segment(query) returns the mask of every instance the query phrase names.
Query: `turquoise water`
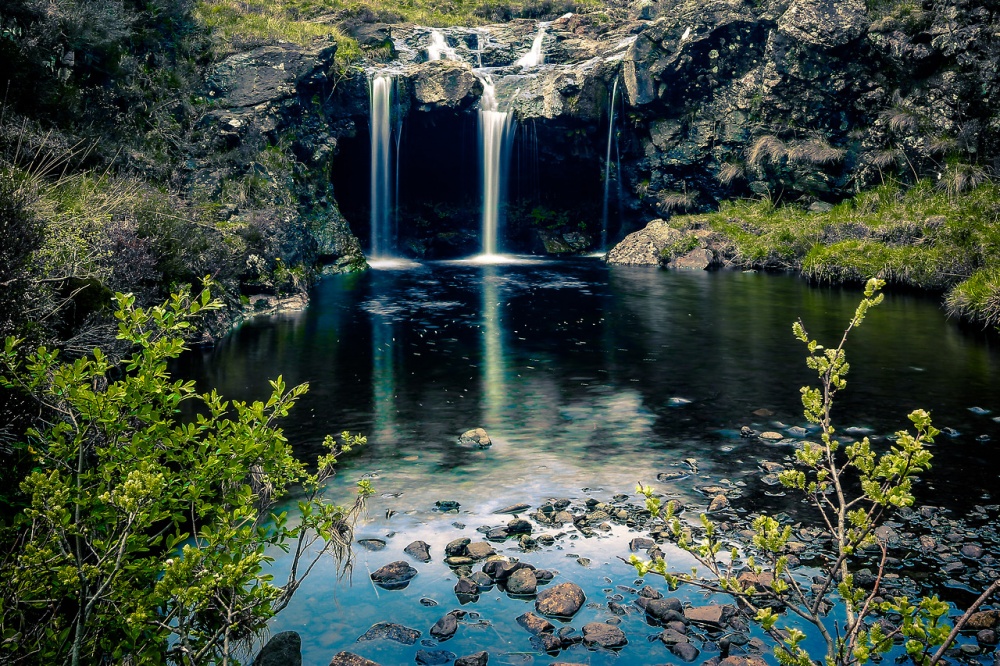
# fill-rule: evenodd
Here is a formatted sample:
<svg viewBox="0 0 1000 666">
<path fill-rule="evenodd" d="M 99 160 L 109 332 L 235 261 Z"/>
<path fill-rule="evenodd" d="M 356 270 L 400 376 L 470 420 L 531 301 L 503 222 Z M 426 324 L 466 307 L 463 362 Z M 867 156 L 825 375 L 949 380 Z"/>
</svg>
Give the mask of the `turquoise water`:
<svg viewBox="0 0 1000 666">
<path fill-rule="evenodd" d="M 356 549 L 353 575 L 339 580 L 332 562 L 320 568 L 276 622 L 273 630 L 295 629 L 303 633 L 305 664 L 324 664 L 345 648 L 386 664 L 411 663 L 419 645 L 354 641 L 375 622 L 389 619 L 423 631 L 459 603 L 451 590 L 456 578 L 442 562 L 444 543 L 508 521 L 492 511 L 518 501 L 537 505 L 549 498 L 608 500 L 644 481 L 693 506 L 708 502 L 697 487 L 720 483 L 737 489 L 734 504 L 741 509 L 792 510 L 796 505 L 759 481 L 758 461 L 783 459 L 792 447 L 739 438 L 740 426 L 779 431 L 803 424 L 797 388 L 812 379 L 790 325 L 800 317 L 813 337 L 835 343 L 861 295 L 855 289 L 813 288 L 793 277 L 734 272 L 680 273 L 640 268 L 608 268 L 595 259 L 489 266 L 447 262 L 335 277 L 317 286 L 308 310 L 253 320 L 215 347 L 187 357 L 183 371 L 228 397 L 250 399 L 266 396 L 269 379 L 281 373 L 288 383 L 310 382 L 310 390 L 285 424 L 286 433 L 303 457 L 315 454 L 324 435 L 347 429 L 368 435 L 368 447 L 344 460 L 329 496 L 346 500 L 354 481 L 370 477 L 377 490 L 356 537 L 381 537 L 388 545 L 379 552 Z M 916 490 L 920 501 L 963 508 L 995 499 L 1000 406 L 999 357 L 990 337 L 963 330 L 945 318 L 932 298 L 890 293 L 853 337 L 847 353 L 853 367 L 835 413 L 838 423 L 886 435 L 906 425 L 905 414 L 918 406 L 931 410 L 936 426 L 954 429 L 936 443 L 937 465 Z M 620 619 L 630 643 L 621 653 L 589 651 L 580 645 L 555 658 L 537 654 L 514 618 L 532 605 L 495 590 L 463 608 L 474 613 L 442 647 L 459 655 L 489 648 L 492 663 L 677 663 L 638 613 Z M 588 539 L 570 527 L 544 552 L 521 553 L 514 541 L 497 549 L 582 585 L 591 603 L 572 621 L 572 627 L 612 618 L 607 601 L 631 602 L 636 572 L 618 559 L 635 533 L 622 526 Z M 393 560 L 409 560 L 420 572 L 406 590 L 376 590 L 367 573 Z M 457 436 L 474 426 L 487 428 L 494 445 L 484 451 L 459 445 Z M 432 564 L 413 563 L 401 550 L 416 538 L 432 544 Z M 659 483 L 657 473 L 689 470 L 686 459 L 696 458 L 698 473 Z M 438 499 L 460 502 L 457 515 L 435 510 Z M 668 553 L 674 566 L 687 566 L 681 555 Z"/>
</svg>

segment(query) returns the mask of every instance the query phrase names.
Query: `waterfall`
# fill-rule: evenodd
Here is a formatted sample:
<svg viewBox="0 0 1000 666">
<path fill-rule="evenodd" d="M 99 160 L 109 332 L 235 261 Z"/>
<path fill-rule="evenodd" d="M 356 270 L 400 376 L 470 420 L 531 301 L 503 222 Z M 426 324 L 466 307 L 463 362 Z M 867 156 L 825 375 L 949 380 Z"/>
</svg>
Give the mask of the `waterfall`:
<svg viewBox="0 0 1000 666">
<path fill-rule="evenodd" d="M 618 83 L 620 79 L 616 78 L 612 89 L 609 116 L 609 124 L 606 153 L 604 185 L 604 193 L 602 219 L 601 251 L 607 251 L 608 247 L 608 223 L 609 201 L 609 189 L 611 174 L 611 155 L 614 132 L 615 107 Z M 618 179 L 620 180 L 620 174 L 617 174 Z"/>
<path fill-rule="evenodd" d="M 520 58 L 515 64 L 519 66 L 528 67 L 533 67 L 544 64 L 544 54 L 542 51 L 542 43 L 545 36 L 545 25 L 540 25 L 529 52 Z"/>
<path fill-rule="evenodd" d="M 510 140 L 512 136 L 511 127 L 511 114 L 499 110 L 495 89 L 491 79 L 486 75 L 483 80 L 484 90 L 480 103 L 479 120 L 479 137 L 483 184 L 482 227 L 482 242 L 483 254 L 489 256 L 497 254 L 497 242 L 501 205 L 503 201 Z"/>
<path fill-rule="evenodd" d="M 373 259 L 378 259 L 392 256 L 393 245 L 390 224 L 391 193 L 390 189 L 391 171 L 391 139 L 390 112 L 394 81 L 392 75 L 376 74 L 371 78 L 370 93 L 371 165 L 370 194 L 371 242 L 370 254 Z"/>
<path fill-rule="evenodd" d="M 430 43 L 427 49 L 428 61 L 434 61 L 443 59 L 452 60 L 457 60 L 459 59 L 454 49 L 448 45 L 444 36 L 439 30 L 432 30 L 430 34 Z"/>
</svg>

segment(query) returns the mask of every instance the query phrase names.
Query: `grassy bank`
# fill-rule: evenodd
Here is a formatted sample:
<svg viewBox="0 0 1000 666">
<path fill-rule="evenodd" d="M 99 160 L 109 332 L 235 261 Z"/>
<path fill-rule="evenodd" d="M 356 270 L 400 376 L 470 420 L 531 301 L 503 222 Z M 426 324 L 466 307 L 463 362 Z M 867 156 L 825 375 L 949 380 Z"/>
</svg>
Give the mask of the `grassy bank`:
<svg viewBox="0 0 1000 666">
<path fill-rule="evenodd" d="M 909 189 L 890 184 L 865 192 L 826 211 L 810 211 L 794 205 L 776 207 L 770 201 L 743 201 L 726 203 L 715 214 L 675 217 L 671 224 L 681 229 L 707 228 L 717 233 L 713 246 L 728 262 L 740 267 L 798 270 L 811 279 L 821 282 L 862 282 L 871 277 L 880 277 L 890 283 L 944 293 L 948 314 L 992 326 L 1000 326 L 1000 187 L 990 182 L 963 193 L 945 191 L 927 180 Z"/>
<path fill-rule="evenodd" d="M 340 48 L 338 59 L 348 61 L 362 55 L 357 42 L 345 33 L 344 27 L 357 22 L 411 23 L 433 27 L 473 26 L 506 21 L 516 18 L 539 18 L 556 16 L 565 13 L 603 8 L 600 0 L 468 0 L 460 3 L 447 0 L 405 0 L 401 2 L 390 2 L 386 0 L 199 0 L 194 14 L 202 24 L 216 32 L 225 47 L 234 48 L 251 44 L 281 41 L 306 44 L 317 38 L 326 38 L 337 41 Z"/>
</svg>

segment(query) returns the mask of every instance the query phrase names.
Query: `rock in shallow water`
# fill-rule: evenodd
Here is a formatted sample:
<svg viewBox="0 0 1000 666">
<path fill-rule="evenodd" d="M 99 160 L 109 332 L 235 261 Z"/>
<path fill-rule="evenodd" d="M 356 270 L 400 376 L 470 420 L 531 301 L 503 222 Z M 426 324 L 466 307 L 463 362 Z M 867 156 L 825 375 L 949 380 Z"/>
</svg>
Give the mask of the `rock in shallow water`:
<svg viewBox="0 0 1000 666">
<path fill-rule="evenodd" d="M 573 582 L 564 582 L 542 591 L 535 601 L 536 610 L 544 615 L 556 617 L 571 617 L 576 614 L 586 601 L 586 597 L 581 587 Z"/>
<path fill-rule="evenodd" d="M 328 666 L 380 666 L 378 663 L 350 652 L 342 651 L 334 656 Z"/>
<path fill-rule="evenodd" d="M 550 633 L 554 632 L 555 628 L 551 622 L 530 612 L 527 612 L 516 618 L 516 621 L 529 632 L 535 635 L 543 633 Z"/>
<path fill-rule="evenodd" d="M 464 656 L 456 659 L 454 666 L 487 666 L 489 659 L 489 654 L 485 651 L 482 651 Z"/>
<path fill-rule="evenodd" d="M 417 570 L 404 561 L 396 561 L 386 565 L 371 574 L 371 579 L 378 585 L 386 589 L 401 589 L 406 587 L 411 579 L 417 575 Z"/>
<path fill-rule="evenodd" d="M 293 631 L 286 631 L 273 635 L 264 646 L 253 662 L 253 666 L 301 666 L 302 662 L 301 651 L 301 639 L 298 633 Z"/>
<path fill-rule="evenodd" d="M 583 643 L 590 647 L 597 646 L 610 649 L 622 647 L 627 644 L 627 638 L 623 631 L 617 627 L 601 622 L 593 622 L 583 626 Z"/>
<path fill-rule="evenodd" d="M 441 666 L 450 662 L 457 656 L 453 653 L 445 650 L 432 650 L 430 651 L 421 649 L 416 652 L 415 659 L 416 663 L 422 666 Z"/>
<path fill-rule="evenodd" d="M 482 428 L 475 428 L 467 431 L 462 434 L 459 439 L 460 443 L 466 445 L 474 445 L 483 448 L 489 448 L 492 444 L 491 439 L 486 430 Z"/>
<path fill-rule="evenodd" d="M 513 595 L 534 595 L 537 589 L 537 580 L 533 570 L 525 567 L 517 570 L 508 578 L 505 585 L 508 592 Z"/>
<path fill-rule="evenodd" d="M 356 641 L 361 642 L 380 640 L 389 640 L 400 643 L 404 645 L 414 645 L 421 635 L 420 631 L 403 626 L 395 623 L 387 622 L 380 622 L 373 625 L 361 636 Z"/>
<path fill-rule="evenodd" d="M 426 542 L 417 540 L 413 542 L 404 548 L 404 552 L 417 560 L 425 563 L 431 561 L 430 547 Z"/>
</svg>

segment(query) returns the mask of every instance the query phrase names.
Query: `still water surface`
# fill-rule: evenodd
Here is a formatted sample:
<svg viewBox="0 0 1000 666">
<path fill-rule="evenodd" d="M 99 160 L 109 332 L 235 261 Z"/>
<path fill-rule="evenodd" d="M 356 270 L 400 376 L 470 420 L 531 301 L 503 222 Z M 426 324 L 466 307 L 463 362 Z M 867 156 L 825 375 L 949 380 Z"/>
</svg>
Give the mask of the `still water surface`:
<svg viewBox="0 0 1000 666">
<path fill-rule="evenodd" d="M 368 435 L 368 447 L 344 460 L 330 496 L 346 499 L 355 480 L 371 477 L 377 490 L 357 537 L 382 537 L 389 545 L 379 553 L 357 549 L 354 576 L 338 582 L 332 567 L 318 572 L 274 627 L 303 633 L 305 664 L 326 664 L 338 650 L 348 649 L 387 664 L 412 662 L 416 648 L 388 642 L 353 643 L 374 622 L 390 618 L 424 632 L 457 602 L 451 589 L 456 579 L 440 561 L 447 541 L 508 520 L 491 512 L 514 502 L 538 503 L 553 497 L 609 499 L 643 481 L 685 501 L 705 503 L 696 485 L 723 482 L 739 486 L 739 507 L 785 508 L 759 480 L 758 461 L 784 459 L 792 446 L 739 438 L 739 428 L 747 424 L 759 431 L 804 426 L 797 388 L 813 379 L 804 364 L 804 348 L 791 334 L 791 322 L 801 318 L 812 337 L 835 345 L 861 294 L 853 289 L 811 287 L 794 277 L 732 272 L 669 272 L 644 268 L 607 267 L 595 259 L 486 266 L 453 262 L 335 277 L 317 286 L 308 310 L 253 320 L 211 349 L 187 356 L 183 372 L 230 398 L 257 399 L 268 395 L 268 379 L 281 374 L 289 384 L 309 382 L 310 389 L 283 427 L 302 456 L 314 455 L 325 434 L 349 430 Z M 905 414 L 918 407 L 930 410 L 938 428 L 951 428 L 935 444 L 936 467 L 917 488 L 918 500 L 962 508 L 996 500 L 1000 404 L 1000 357 L 990 338 L 965 331 L 945 318 L 933 298 L 891 293 L 853 336 L 847 353 L 852 368 L 835 413 L 838 423 L 886 435 L 908 424 Z M 589 540 L 567 533 L 550 551 L 514 555 L 583 585 L 591 603 L 573 622 L 574 627 L 611 617 L 603 603 L 634 583 L 635 571 L 617 560 L 632 534 L 618 527 L 611 534 Z M 532 604 L 495 591 L 465 609 L 476 612 L 443 647 L 459 655 L 490 648 L 492 663 L 550 663 L 551 658 L 532 654 L 527 633 L 512 621 Z M 622 620 L 631 644 L 619 654 L 574 648 L 560 659 L 588 663 L 655 663 L 675 661 L 638 616 Z M 405 591 L 375 590 L 367 572 L 393 560 L 408 559 L 402 547 L 419 537 L 431 544 L 434 557 Z M 698 475 L 671 484 L 655 483 L 656 473 L 679 469 L 686 457 L 698 460 Z M 486 427 L 495 444 L 486 451 L 459 445 L 463 430 Z M 458 515 L 435 511 L 436 500 L 459 501 Z M 422 596 L 439 602 L 435 608 L 419 604 Z M 577 564 L 576 555 L 591 559 L 589 567 Z M 762 408 L 774 416 L 754 416 Z"/>
</svg>

